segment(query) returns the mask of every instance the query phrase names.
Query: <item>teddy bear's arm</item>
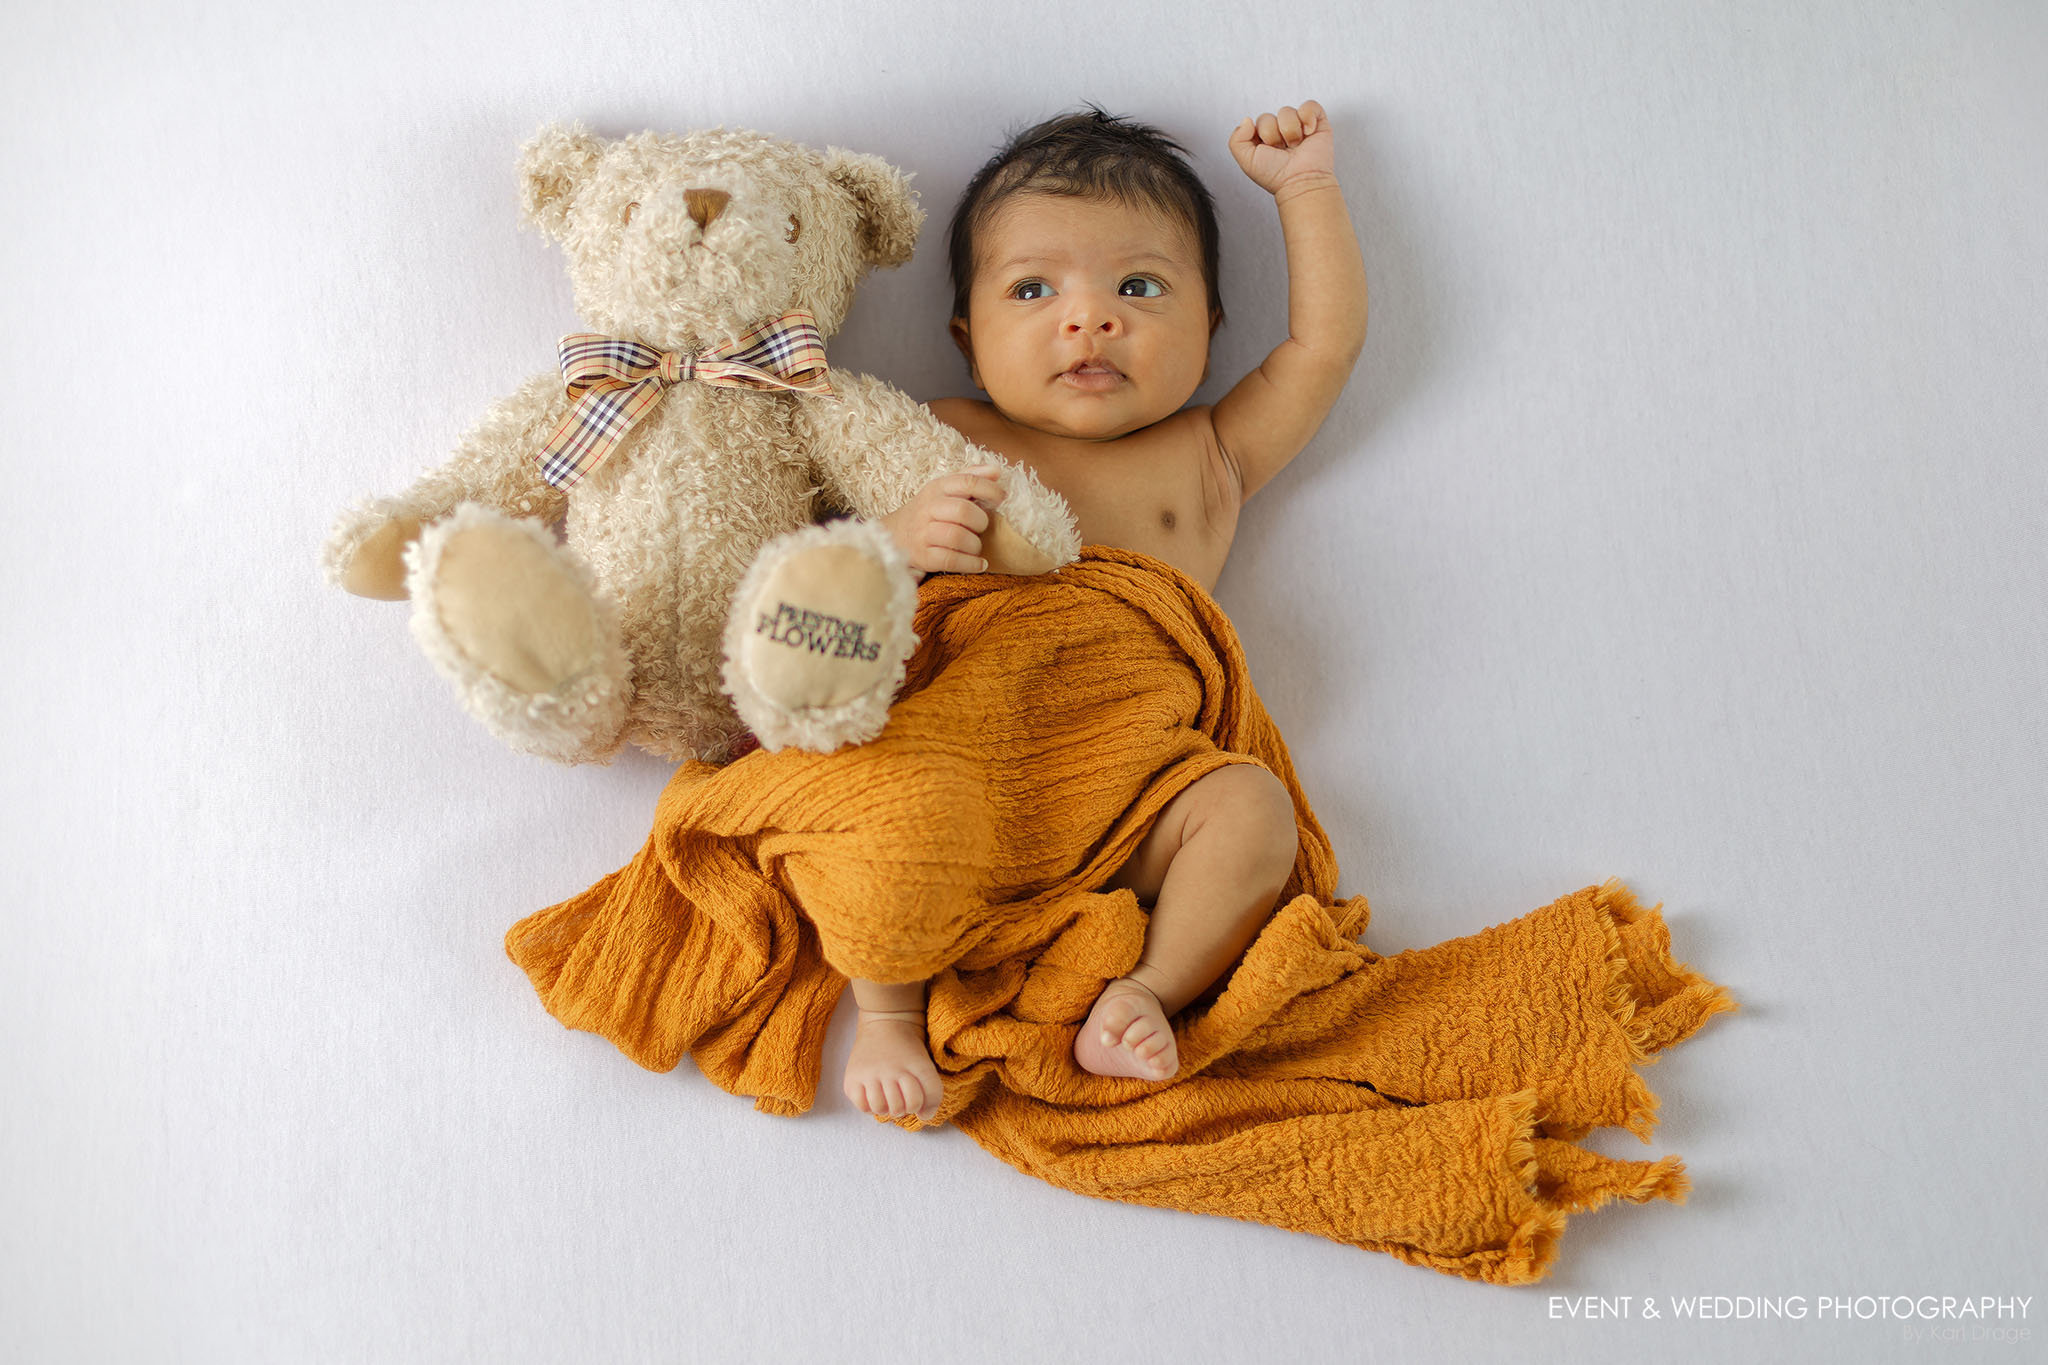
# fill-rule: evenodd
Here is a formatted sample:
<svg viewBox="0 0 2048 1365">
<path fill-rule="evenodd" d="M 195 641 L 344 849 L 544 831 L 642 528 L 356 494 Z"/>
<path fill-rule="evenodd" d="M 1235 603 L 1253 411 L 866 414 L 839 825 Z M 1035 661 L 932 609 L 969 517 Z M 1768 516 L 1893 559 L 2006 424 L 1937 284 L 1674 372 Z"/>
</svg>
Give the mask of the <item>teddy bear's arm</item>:
<svg viewBox="0 0 2048 1365">
<path fill-rule="evenodd" d="M 938 421 L 929 410 L 898 389 L 868 375 L 833 369 L 828 376 L 836 397 L 801 403 L 798 420 L 804 436 L 802 446 L 809 454 L 826 503 L 870 521 L 897 510 L 930 479 L 977 462 L 968 455 L 974 449 L 960 433 Z"/>
<path fill-rule="evenodd" d="M 999 482 L 1005 493 L 1001 516 L 1036 553 L 1016 557 L 1039 571 L 1040 555 L 1054 566 L 1074 560 L 1080 551 L 1076 521 L 1063 498 L 1039 482 L 1031 470 L 973 444 L 901 390 L 865 374 L 831 370 L 829 380 L 837 397 L 809 400 L 799 405 L 798 427 L 827 505 L 875 521 L 899 509 L 930 479 L 980 463 L 1002 466 Z"/>
<path fill-rule="evenodd" d="M 329 581 L 365 596 L 404 598 L 402 553 L 424 525 L 446 515 L 463 502 L 483 503 L 511 515 L 553 523 L 566 512 L 567 494 L 543 480 L 535 457 L 569 411 L 570 401 L 558 372 L 538 374 L 512 395 L 494 405 L 462 439 L 450 459 L 421 476 L 401 494 L 365 500 L 345 512 L 335 525 L 322 556 Z"/>
</svg>

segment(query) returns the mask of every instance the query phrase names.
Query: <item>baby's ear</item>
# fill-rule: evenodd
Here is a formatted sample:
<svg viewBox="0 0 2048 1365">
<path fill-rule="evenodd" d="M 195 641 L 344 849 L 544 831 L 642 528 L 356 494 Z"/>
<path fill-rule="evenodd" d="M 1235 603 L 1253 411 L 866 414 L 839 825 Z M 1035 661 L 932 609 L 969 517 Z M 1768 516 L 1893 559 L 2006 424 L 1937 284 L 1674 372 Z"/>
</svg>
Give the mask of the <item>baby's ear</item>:
<svg viewBox="0 0 2048 1365">
<path fill-rule="evenodd" d="M 909 185 L 909 177 L 879 157 L 829 148 L 824 155 L 824 168 L 829 181 L 853 200 L 859 214 L 859 245 L 863 261 L 869 266 L 898 266 L 911 257 L 924 216 Z"/>
<path fill-rule="evenodd" d="M 517 163 L 524 219 L 544 234 L 560 241 L 564 237 L 570 204 L 578 187 L 586 180 L 604 153 L 604 141 L 588 133 L 580 124 L 556 124 L 545 127 L 522 147 Z"/>
<path fill-rule="evenodd" d="M 978 390 L 983 388 L 975 361 L 968 322 L 965 318 L 955 317 L 949 321 L 949 333 L 968 363 L 971 381 Z"/>
</svg>

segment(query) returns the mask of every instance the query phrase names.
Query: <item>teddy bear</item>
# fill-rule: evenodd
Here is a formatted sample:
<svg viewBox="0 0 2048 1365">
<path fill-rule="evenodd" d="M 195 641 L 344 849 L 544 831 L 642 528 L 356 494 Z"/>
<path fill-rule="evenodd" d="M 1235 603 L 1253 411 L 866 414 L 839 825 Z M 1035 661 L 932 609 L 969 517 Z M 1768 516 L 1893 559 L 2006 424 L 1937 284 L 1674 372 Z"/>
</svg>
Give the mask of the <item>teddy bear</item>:
<svg viewBox="0 0 2048 1365">
<path fill-rule="evenodd" d="M 368 499 L 341 516 L 322 553 L 329 580 L 360 596 L 411 601 L 414 637 L 472 714 L 512 747 L 561 762 L 609 762 L 626 743 L 668 759 L 726 762 L 754 746 L 829 749 L 879 733 L 914 643 L 915 574 L 880 522 L 931 478 L 976 464 L 1000 464 L 1004 498 L 983 541 L 991 572 L 1041 573 L 1075 559 L 1080 546 L 1071 510 L 1027 470 L 971 445 L 902 392 L 870 377 L 829 368 L 823 353 L 867 270 L 908 260 L 923 218 L 906 176 L 881 158 L 830 148 L 822 151 L 743 129 L 601 138 L 574 124 L 547 126 L 522 148 L 517 166 L 525 221 L 562 245 L 585 332 L 562 338 L 558 364 L 489 409 L 446 461 L 396 496 Z"/>
</svg>

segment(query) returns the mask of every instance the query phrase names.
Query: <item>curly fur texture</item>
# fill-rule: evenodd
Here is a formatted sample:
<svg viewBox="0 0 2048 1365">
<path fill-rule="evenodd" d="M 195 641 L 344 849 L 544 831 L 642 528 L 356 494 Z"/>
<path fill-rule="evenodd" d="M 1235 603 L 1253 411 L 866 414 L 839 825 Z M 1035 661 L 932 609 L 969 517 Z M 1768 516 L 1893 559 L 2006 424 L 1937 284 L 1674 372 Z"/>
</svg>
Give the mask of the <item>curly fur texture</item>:
<svg viewBox="0 0 2048 1365">
<path fill-rule="evenodd" d="M 607 144 L 576 127 L 549 129 L 528 143 L 521 156 L 522 199 L 529 223 L 563 244 L 579 310 L 594 327 L 665 349 L 697 349 L 736 334 L 800 298 L 828 335 L 841 325 L 859 278 L 875 265 L 897 265 L 908 259 L 923 219 L 904 175 L 879 158 L 829 148 L 824 154 L 747 131 L 718 129 L 681 136 L 644 132 Z M 709 189 L 730 196 L 718 216 L 700 225 L 690 213 L 685 191 Z"/>
<path fill-rule="evenodd" d="M 371 538 L 393 518 L 415 517 L 429 530 L 469 502 L 564 533 L 564 552 L 581 566 L 631 668 L 621 719 L 544 699 L 508 697 L 426 629 L 421 642 L 469 710 L 516 747 L 565 762 L 606 761 L 627 742 L 665 758 L 722 760 L 747 731 L 723 688 L 723 638 L 736 586 L 763 546 L 836 508 L 872 520 L 898 508 L 931 477 L 993 459 L 899 391 L 865 376 L 832 370 L 833 397 L 676 384 L 602 465 L 567 491 L 544 482 L 534 457 L 572 408 L 558 372 L 550 366 L 486 412 L 448 460 L 401 493 L 360 503 L 340 517 L 323 554 L 328 577 L 339 584 Z M 811 311 L 825 335 L 836 331 L 866 270 L 907 260 L 922 218 L 906 176 L 880 159 L 835 149 L 819 152 L 760 133 L 720 128 L 681 136 L 648 132 L 609 141 L 567 124 L 543 130 L 521 150 L 518 175 L 525 220 L 561 244 L 579 309 L 590 329 L 668 349 L 700 350 L 792 308 Z M 1013 471 L 1004 516 L 1061 564 L 1078 554 L 1078 535 L 1066 503 L 1025 473 Z M 434 554 L 420 550 L 412 591 L 431 596 Z M 514 716 L 562 715 L 561 725 L 507 723 Z"/>
</svg>

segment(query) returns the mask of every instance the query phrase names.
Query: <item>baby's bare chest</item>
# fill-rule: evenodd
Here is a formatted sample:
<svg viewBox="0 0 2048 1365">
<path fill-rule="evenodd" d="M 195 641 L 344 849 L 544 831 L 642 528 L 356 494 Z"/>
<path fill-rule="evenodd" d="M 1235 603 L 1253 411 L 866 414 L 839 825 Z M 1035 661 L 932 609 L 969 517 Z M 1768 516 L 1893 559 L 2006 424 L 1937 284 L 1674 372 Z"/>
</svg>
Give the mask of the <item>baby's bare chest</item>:
<svg viewBox="0 0 2048 1365">
<path fill-rule="evenodd" d="M 1171 563 L 1212 590 L 1235 531 L 1235 516 L 1217 517 L 1226 499 L 1200 459 L 1191 452 L 1181 458 L 1162 458 L 1095 468 L 1025 458 L 1043 482 L 1064 496 L 1075 513 L 1082 542 L 1134 549 Z"/>
<path fill-rule="evenodd" d="M 1238 502 L 1212 446 L 1183 423 L 1175 429 L 1149 431 L 1103 443 L 1021 441 L 995 427 L 959 425 L 969 439 L 1033 470 L 1041 483 L 1062 495 L 1076 516 L 1081 542 L 1135 550 L 1167 561 L 1212 592 L 1236 531 Z"/>
</svg>

